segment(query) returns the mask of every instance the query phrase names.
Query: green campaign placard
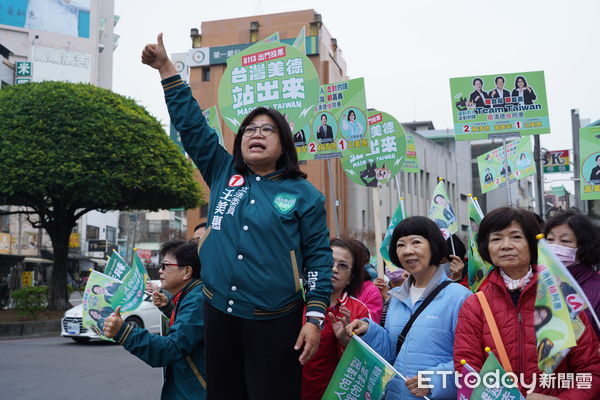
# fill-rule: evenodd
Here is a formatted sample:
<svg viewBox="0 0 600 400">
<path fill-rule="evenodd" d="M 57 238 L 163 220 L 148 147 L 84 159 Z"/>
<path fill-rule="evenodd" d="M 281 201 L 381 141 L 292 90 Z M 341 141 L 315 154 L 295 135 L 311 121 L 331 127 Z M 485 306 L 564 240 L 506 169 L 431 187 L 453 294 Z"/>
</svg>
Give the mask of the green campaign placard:
<svg viewBox="0 0 600 400">
<path fill-rule="evenodd" d="M 203 114 L 207 121 L 209 126 L 214 129 L 218 137 L 219 144 L 225 148 L 222 131 L 218 113 L 216 105 L 211 107 L 203 110 Z"/>
<path fill-rule="evenodd" d="M 580 129 L 579 133 L 580 149 L 580 170 L 581 184 L 580 182 L 581 200 L 587 200 L 600 199 L 600 126 L 589 126 Z"/>
<path fill-rule="evenodd" d="M 353 147 L 349 146 L 343 153 L 342 166 L 349 179 L 362 186 L 375 187 L 379 184 L 384 184 L 399 171 L 405 158 L 406 150 L 406 140 L 403 126 L 393 117 L 386 113 L 375 110 L 370 110 L 368 116 L 368 129 L 365 138 L 368 146 Z"/>
<path fill-rule="evenodd" d="M 534 175 L 536 171 L 532 150 L 531 141 L 531 137 L 526 137 L 506 143 L 506 151 L 508 163 L 509 180 L 517 180 L 529 176 Z M 483 194 L 500 187 L 506 183 L 506 173 L 504 161 L 504 147 L 501 146 L 491 151 L 483 154 L 477 158 L 481 189 Z"/>
<path fill-rule="evenodd" d="M 296 146 L 299 160 L 338 158 L 348 149 L 368 148 L 368 143 L 365 138 L 368 123 L 367 118 L 364 78 L 358 78 L 320 86 L 319 91 L 318 102 L 311 121 L 299 131 L 294 132 L 294 142 Z"/>
<path fill-rule="evenodd" d="M 317 103 L 319 86 L 319 79 L 313 64 L 305 54 L 292 46 L 276 41 L 270 43 L 259 42 L 228 59 L 227 67 L 220 82 L 218 92 L 218 104 L 225 123 L 236 133 L 245 116 L 255 108 L 261 106 L 275 109 L 284 114 L 288 122 L 298 127 L 305 126 L 313 116 L 313 111 Z"/>
<path fill-rule="evenodd" d="M 486 139 L 491 134 L 498 134 L 512 132 L 518 132 L 522 135 L 542 134 L 550 133 L 549 117 L 544 75 L 543 71 L 510 73 L 464 77 L 450 79 L 450 86 L 455 134 L 456 140 Z"/>
<path fill-rule="evenodd" d="M 402 172 L 415 173 L 419 173 L 420 171 L 419 163 L 417 158 L 416 147 L 414 137 L 412 134 L 406 134 L 406 156 L 402 166 L 400 170 Z"/>
</svg>

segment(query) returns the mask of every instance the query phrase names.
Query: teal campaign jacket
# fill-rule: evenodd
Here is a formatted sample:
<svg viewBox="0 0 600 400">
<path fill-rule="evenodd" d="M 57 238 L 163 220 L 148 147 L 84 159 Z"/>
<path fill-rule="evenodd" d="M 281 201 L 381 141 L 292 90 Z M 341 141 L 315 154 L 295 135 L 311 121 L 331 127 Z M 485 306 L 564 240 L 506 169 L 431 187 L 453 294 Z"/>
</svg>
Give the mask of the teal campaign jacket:
<svg viewBox="0 0 600 400">
<path fill-rule="evenodd" d="M 243 176 L 234 167 L 233 157 L 219 144 L 217 135 L 208 125 L 187 84 L 178 75 L 162 80 L 165 96 L 172 123 L 180 135 L 185 149 L 198 168 L 210 189 L 208 228 L 199 252 L 201 261 L 205 295 L 209 304 L 225 313 L 247 319 L 275 319 L 291 312 L 302 303 L 302 286 L 299 279 L 304 277 L 308 287 L 306 297 L 307 311 L 325 312 L 330 298 L 332 256 L 324 206 L 324 197 L 306 178 L 283 179 L 279 170 L 263 177 L 253 173 Z"/>
<path fill-rule="evenodd" d="M 147 330 L 128 324 L 123 324 L 114 340 L 132 354 L 136 356 L 152 367 L 165 367 L 164 382 L 161 395 L 162 400 L 194 399 L 199 400 L 205 399 L 205 385 L 204 326 L 203 308 L 204 304 L 204 297 L 201 280 L 194 280 L 184 287 L 182 296 L 177 305 L 175 319 L 166 336 L 151 334 Z"/>
</svg>

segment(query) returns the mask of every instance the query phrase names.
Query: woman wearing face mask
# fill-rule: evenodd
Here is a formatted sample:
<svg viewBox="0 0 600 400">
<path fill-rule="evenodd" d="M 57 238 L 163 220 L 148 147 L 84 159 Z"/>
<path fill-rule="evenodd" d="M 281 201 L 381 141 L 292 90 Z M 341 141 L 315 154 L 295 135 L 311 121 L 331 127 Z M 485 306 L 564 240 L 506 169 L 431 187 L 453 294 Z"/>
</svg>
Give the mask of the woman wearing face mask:
<svg viewBox="0 0 600 400">
<path fill-rule="evenodd" d="M 588 217 L 572 211 L 568 211 L 554 216 L 545 224 L 544 233 L 552 250 L 568 269 L 581 287 L 588 298 L 596 314 L 600 316 L 600 274 L 593 269 L 600 261 L 600 229 L 592 223 Z M 600 339 L 600 328 L 593 323 L 596 334 Z M 590 311 L 586 309 L 588 320 L 593 321 Z"/>
</svg>

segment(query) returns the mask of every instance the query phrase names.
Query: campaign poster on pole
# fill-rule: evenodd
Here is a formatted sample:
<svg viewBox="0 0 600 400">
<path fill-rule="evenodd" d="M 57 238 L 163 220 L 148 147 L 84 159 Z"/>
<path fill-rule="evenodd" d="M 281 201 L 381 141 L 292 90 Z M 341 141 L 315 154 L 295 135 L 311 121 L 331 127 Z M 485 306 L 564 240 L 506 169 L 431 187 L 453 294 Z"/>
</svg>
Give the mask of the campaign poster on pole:
<svg viewBox="0 0 600 400">
<path fill-rule="evenodd" d="M 319 80 L 315 67 L 305 54 L 292 46 L 276 41 L 269 43 L 259 42 L 241 52 L 236 54 L 229 58 L 218 89 L 218 104 L 221 115 L 229 128 L 237 132 L 245 116 L 255 108 L 261 106 L 275 109 L 282 113 L 291 126 L 304 127 L 312 117 L 318 100 Z"/>
<path fill-rule="evenodd" d="M 482 193 L 486 193 L 502 186 L 506 183 L 506 171 L 504 163 L 504 148 L 501 146 L 491 151 L 483 154 L 477 158 L 477 162 Z M 519 179 L 536 174 L 536 170 L 532 150 L 531 137 L 525 137 L 513 141 L 506 144 L 506 150 L 508 165 L 509 180 Z"/>
<path fill-rule="evenodd" d="M 582 200 L 589 200 L 600 199 L 600 126 L 589 126 L 581 128 L 579 132 L 580 150 L 580 175 L 581 181 L 580 185 L 581 197 Z"/>
<path fill-rule="evenodd" d="M 518 132 L 522 135 L 545 134 L 550 132 L 549 116 L 544 75 L 543 71 L 507 73 L 454 78 L 450 78 L 450 85 L 453 115 L 455 135 L 456 140 L 464 140 L 485 139 L 491 134 Z"/>
<path fill-rule="evenodd" d="M 416 147 L 414 137 L 412 134 L 406 134 L 406 154 L 405 159 L 401 168 L 399 172 L 418 173 L 420 172 L 419 162 L 417 158 Z"/>
<path fill-rule="evenodd" d="M 380 184 L 384 184 L 399 171 L 405 158 L 406 150 L 406 140 L 403 126 L 392 116 L 386 113 L 375 110 L 369 110 L 368 119 L 368 129 L 366 133 L 367 147 L 349 147 L 343 152 L 342 165 L 344 171 L 350 180 L 360 185 L 370 187 L 376 187 Z"/>
<path fill-rule="evenodd" d="M 301 129 L 294 132 L 293 138 L 297 151 L 299 160 L 339 158 L 346 149 L 364 149 L 369 147 L 366 138 L 367 124 L 367 112 L 364 79 L 359 78 L 320 86 L 319 91 L 318 102 L 314 112 L 312 121 Z"/>
<path fill-rule="evenodd" d="M 569 149 L 566 150 L 548 151 L 544 154 L 543 163 L 543 173 L 555 173 L 570 172 L 570 164 Z"/>
</svg>

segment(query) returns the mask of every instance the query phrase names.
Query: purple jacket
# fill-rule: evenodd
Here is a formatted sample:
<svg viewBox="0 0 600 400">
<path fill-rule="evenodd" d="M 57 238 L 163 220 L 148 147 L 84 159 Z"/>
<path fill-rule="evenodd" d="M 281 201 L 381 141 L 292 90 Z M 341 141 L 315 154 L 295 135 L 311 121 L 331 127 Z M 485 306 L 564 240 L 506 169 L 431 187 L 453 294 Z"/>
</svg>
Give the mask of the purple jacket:
<svg viewBox="0 0 600 400">
<path fill-rule="evenodd" d="M 594 270 L 591 266 L 582 264 L 576 264 L 567 268 L 581 287 L 588 298 L 597 316 L 600 316 L 600 274 Z M 590 323 L 594 328 L 597 336 L 600 340 L 600 329 L 595 322 L 589 310 L 586 309 L 587 316 Z"/>
</svg>

